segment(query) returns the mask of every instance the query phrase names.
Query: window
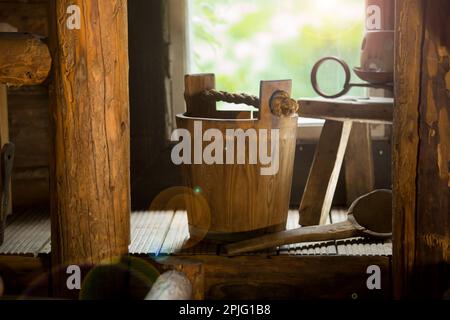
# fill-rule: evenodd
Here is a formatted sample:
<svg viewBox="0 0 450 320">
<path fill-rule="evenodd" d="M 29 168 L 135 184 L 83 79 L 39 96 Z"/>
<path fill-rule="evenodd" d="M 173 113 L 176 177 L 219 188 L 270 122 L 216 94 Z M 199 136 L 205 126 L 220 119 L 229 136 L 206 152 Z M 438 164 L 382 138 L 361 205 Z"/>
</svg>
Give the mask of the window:
<svg viewBox="0 0 450 320">
<path fill-rule="evenodd" d="M 293 94 L 295 98 L 317 96 L 311 85 L 310 74 L 313 65 L 321 58 L 327 56 L 337 56 L 344 59 L 351 67 L 360 66 L 360 53 L 364 30 L 364 1 L 359 0 L 186 0 L 169 0 L 169 38 L 172 66 L 172 102 L 169 114 L 173 116 L 184 108 L 182 92 L 184 73 L 216 73 L 217 88 L 231 92 L 242 92 L 258 95 L 260 80 L 293 79 Z M 322 67 L 319 73 L 319 81 L 324 92 L 340 92 L 344 79 L 344 74 L 340 67 L 330 62 Z M 360 96 L 365 94 L 365 89 L 358 88 L 351 91 L 351 95 Z M 178 62 L 180 54 L 186 55 L 183 65 Z M 231 108 L 222 104 L 218 108 Z M 353 77 L 352 81 L 358 82 L 357 78 Z M 312 124 L 317 124 L 318 120 L 313 120 Z M 180 41 L 185 41 L 180 48 Z"/>
<path fill-rule="evenodd" d="M 310 83 L 310 73 L 313 66 L 320 58 L 327 56 L 337 56 L 342 58 L 351 66 L 359 66 L 360 52 L 364 31 L 364 1 L 357 0 L 189 0 L 190 36 L 190 73 L 216 73 L 218 87 L 231 92 L 245 92 L 258 95 L 260 80 L 293 79 L 293 97 L 312 97 L 317 96 Z M 325 91 L 336 92 L 341 90 L 345 74 L 334 64 L 330 63 L 321 70 L 321 85 Z M 352 94 L 361 95 L 363 91 L 353 90 Z"/>
</svg>

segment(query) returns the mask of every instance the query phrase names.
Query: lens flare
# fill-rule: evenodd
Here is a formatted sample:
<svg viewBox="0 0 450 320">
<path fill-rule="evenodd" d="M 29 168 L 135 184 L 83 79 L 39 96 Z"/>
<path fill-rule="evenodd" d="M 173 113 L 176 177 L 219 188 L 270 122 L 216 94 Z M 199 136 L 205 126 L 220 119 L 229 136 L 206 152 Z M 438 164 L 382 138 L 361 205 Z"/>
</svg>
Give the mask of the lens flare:
<svg viewBox="0 0 450 320">
<path fill-rule="evenodd" d="M 166 212 L 173 215 L 172 219 L 163 243 L 159 252 L 149 253 L 158 257 L 171 255 L 194 247 L 204 240 L 210 229 L 211 221 L 211 216 L 210 207 L 205 197 L 203 188 L 199 185 L 192 189 L 185 187 L 173 187 L 165 190 L 158 195 L 153 201 L 149 209 L 149 214 L 155 214 L 159 212 Z"/>
</svg>

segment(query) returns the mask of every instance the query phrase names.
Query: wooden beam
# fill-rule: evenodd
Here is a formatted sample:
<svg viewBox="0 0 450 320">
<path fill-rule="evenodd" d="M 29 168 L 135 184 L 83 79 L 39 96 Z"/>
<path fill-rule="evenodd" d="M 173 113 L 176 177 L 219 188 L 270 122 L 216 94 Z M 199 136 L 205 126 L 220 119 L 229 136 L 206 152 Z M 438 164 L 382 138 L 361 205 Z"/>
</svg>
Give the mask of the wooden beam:
<svg viewBox="0 0 450 320">
<path fill-rule="evenodd" d="M 326 121 L 317 147 L 313 163 L 300 206 L 300 225 L 305 226 L 321 225 L 325 224 L 330 212 L 334 195 L 347 146 L 351 130 L 353 125 L 351 121 L 342 122 Z"/>
<path fill-rule="evenodd" d="M 394 210 L 393 272 L 395 297 L 422 297 L 442 299 L 444 292 L 450 288 L 450 235 L 448 172 L 448 151 L 449 147 L 448 122 L 449 99 L 445 84 L 445 79 L 448 69 L 450 3 L 445 0 L 428 1 L 420 0 L 398 0 L 396 8 L 397 15 L 396 40 L 396 75 L 395 88 L 396 104 L 394 116 Z"/>
<path fill-rule="evenodd" d="M 0 46 L 2 49 L 0 56 L 0 83 L 12 85 L 34 85 L 39 84 L 45 81 L 49 74 L 51 66 L 51 57 L 47 45 L 38 37 L 30 34 L 12 33 L 0 33 Z"/>
<path fill-rule="evenodd" d="M 418 132 L 418 122 L 419 116 L 421 48 L 423 39 L 423 4 L 422 0 L 406 1 L 397 1 L 396 8 L 397 16 L 396 37 L 395 94 L 396 98 L 394 114 L 393 161 L 393 191 L 394 195 L 393 208 L 394 213 L 393 222 L 393 263 L 394 297 L 399 298 L 406 296 L 410 288 L 414 263 L 415 245 L 415 231 L 416 223 L 415 219 L 416 203 L 417 154 L 419 141 Z"/>
<path fill-rule="evenodd" d="M 51 35 L 54 77 L 51 87 L 52 135 L 52 152 L 50 180 L 52 227 L 52 263 L 56 265 L 79 264 L 94 264 L 114 261 L 116 257 L 127 254 L 130 239 L 130 153 L 128 67 L 127 0 L 105 1 L 100 0 L 84 1 L 53 0 L 51 4 L 52 30 Z M 81 28 L 72 30 L 66 27 L 67 8 L 74 4 L 80 6 Z"/>
<path fill-rule="evenodd" d="M 9 126 L 8 107 L 8 96 L 7 98 L 8 93 L 7 86 L 3 84 L 0 84 L 0 148 L 3 148 L 4 145 L 10 142 Z M 11 185 L 9 190 L 9 196 L 8 207 L 6 215 L 12 214 L 12 200 Z M 1 184 L 4 182 L 0 182 L 0 186 Z"/>
<path fill-rule="evenodd" d="M 0 84 L 0 146 L 3 146 L 4 144 L 9 142 L 9 131 L 8 110 L 7 87 L 7 86 L 3 84 Z"/>
<path fill-rule="evenodd" d="M 391 296 L 390 273 L 390 258 L 383 256 L 276 256 L 266 257 L 262 255 L 229 258 L 217 256 L 199 255 L 195 256 L 183 256 L 183 258 L 201 260 L 205 271 L 205 300 L 234 300 L 247 299 L 252 300 L 307 299 L 361 299 L 387 299 Z M 380 266 L 381 272 L 381 290 L 367 290 L 367 268 L 372 265 Z"/>
<path fill-rule="evenodd" d="M 450 105 L 446 90 L 445 78 L 449 69 L 450 31 L 450 3 L 445 0 L 425 1 L 425 33 L 422 51 L 421 97 L 419 109 L 419 144 L 417 180 L 416 246 L 414 280 L 414 290 L 419 296 L 439 299 L 444 297 L 444 293 L 450 289 L 450 216 L 448 180 L 448 170 L 450 142 L 448 133 L 450 129 L 449 116 Z"/>
<path fill-rule="evenodd" d="M 393 116 L 393 99 L 374 98 L 367 100 L 369 99 L 349 99 L 333 100 L 320 98 L 318 99 L 303 99 L 299 101 L 300 108 L 299 111 L 299 116 L 306 118 L 314 118 L 338 121 L 344 121 L 351 120 L 357 122 L 380 124 L 392 124 Z"/>
</svg>

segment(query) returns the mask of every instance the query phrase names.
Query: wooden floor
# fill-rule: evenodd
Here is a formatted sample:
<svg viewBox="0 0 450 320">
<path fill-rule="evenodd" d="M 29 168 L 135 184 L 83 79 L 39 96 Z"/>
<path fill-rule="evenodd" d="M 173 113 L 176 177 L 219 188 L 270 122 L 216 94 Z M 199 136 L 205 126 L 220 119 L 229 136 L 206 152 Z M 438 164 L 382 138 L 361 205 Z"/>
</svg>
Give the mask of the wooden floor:
<svg viewBox="0 0 450 320">
<path fill-rule="evenodd" d="M 130 253 L 136 255 L 162 256 L 169 255 L 195 256 L 208 255 L 218 255 L 220 251 L 220 246 L 212 244 L 204 244 L 197 245 L 192 248 L 185 248 L 189 236 L 186 212 L 181 212 L 166 211 L 164 212 L 133 212 L 131 222 L 131 238 Z M 18 214 L 11 216 L 7 223 L 4 243 L 0 248 L 0 255 L 21 256 L 31 256 L 35 257 L 49 254 L 51 250 L 50 235 L 50 221 L 48 213 L 41 210 L 29 210 Z M 285 246 L 266 253 L 270 255 L 283 256 L 389 256 L 393 253 L 391 242 L 372 242 L 362 239 L 351 239 L 347 240 L 315 243 L 307 243 Z M 287 228 L 292 229 L 298 227 L 298 211 L 290 211 Z M 330 220 L 335 223 L 346 219 L 345 210 L 333 210 Z"/>
</svg>

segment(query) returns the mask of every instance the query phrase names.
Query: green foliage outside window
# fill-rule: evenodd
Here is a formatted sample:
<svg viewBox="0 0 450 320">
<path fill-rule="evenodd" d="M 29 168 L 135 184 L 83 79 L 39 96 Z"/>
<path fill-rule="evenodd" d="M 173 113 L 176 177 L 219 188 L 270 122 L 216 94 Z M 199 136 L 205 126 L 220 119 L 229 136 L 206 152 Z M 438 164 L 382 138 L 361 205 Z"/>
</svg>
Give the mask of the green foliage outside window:
<svg viewBox="0 0 450 320">
<path fill-rule="evenodd" d="M 310 82 L 310 72 L 315 62 L 325 56 L 337 56 L 346 60 L 351 67 L 359 66 L 361 45 L 364 32 L 364 0 L 189 0 L 190 32 L 190 73 L 215 73 L 217 78 L 217 87 L 223 90 L 258 94 L 260 80 L 292 79 L 294 84 L 293 97 L 316 97 Z M 319 75 L 320 83 L 325 92 L 337 92 L 342 88 L 344 74 L 336 64 L 325 64 Z M 350 95 L 364 95 L 363 89 L 353 89 Z M 354 74 L 353 81 L 358 82 Z"/>
</svg>

